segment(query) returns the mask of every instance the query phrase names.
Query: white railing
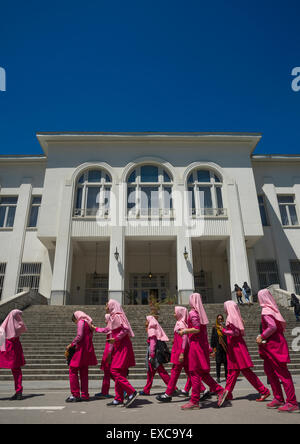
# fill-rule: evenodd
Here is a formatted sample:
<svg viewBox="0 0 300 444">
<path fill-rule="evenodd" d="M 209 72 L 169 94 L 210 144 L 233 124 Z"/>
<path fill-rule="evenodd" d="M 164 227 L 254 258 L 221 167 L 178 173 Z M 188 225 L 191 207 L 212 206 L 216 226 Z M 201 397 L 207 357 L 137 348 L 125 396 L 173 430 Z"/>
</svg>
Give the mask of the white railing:
<svg viewBox="0 0 300 444">
<path fill-rule="evenodd" d="M 276 284 L 268 287 L 268 289 L 272 294 L 278 305 L 291 309 L 292 309 L 291 304 L 291 295 L 292 293 L 282 289 L 277 285 Z M 298 298 L 300 301 L 300 296 L 296 295 Z"/>
<path fill-rule="evenodd" d="M 10 311 L 17 309 L 22 311 L 32 305 L 48 305 L 48 299 L 40 294 L 30 290 L 31 289 L 27 289 L 13 296 L 4 300 L 0 304 L 0 321 L 3 321 Z"/>
</svg>

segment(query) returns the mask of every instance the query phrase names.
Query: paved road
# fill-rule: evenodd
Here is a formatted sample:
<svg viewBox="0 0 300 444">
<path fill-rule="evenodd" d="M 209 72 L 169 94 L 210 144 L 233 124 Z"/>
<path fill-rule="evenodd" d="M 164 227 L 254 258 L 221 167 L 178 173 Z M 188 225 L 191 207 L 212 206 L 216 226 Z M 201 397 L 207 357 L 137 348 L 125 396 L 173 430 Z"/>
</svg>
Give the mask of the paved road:
<svg viewBox="0 0 300 444">
<path fill-rule="evenodd" d="M 155 394 L 163 392 L 163 387 L 159 385 L 159 381 L 155 384 L 152 397 L 140 397 L 134 407 L 128 409 L 120 408 L 106 408 L 107 401 L 93 399 L 88 403 L 66 404 L 65 399 L 68 395 L 68 384 L 64 382 L 25 382 L 24 401 L 20 402 L 7 400 L 12 393 L 13 387 L 11 383 L 0 383 L 0 424 L 62 424 L 66 423 L 87 424 L 155 424 L 162 425 L 209 424 L 300 424 L 300 414 L 281 414 L 276 411 L 267 410 L 265 404 L 259 404 L 255 402 L 256 394 L 252 387 L 244 379 L 240 379 L 234 392 L 235 400 L 228 406 L 218 409 L 216 403 L 216 398 L 205 402 L 201 411 L 183 412 L 179 409 L 185 400 L 181 398 L 174 398 L 174 402 L 168 405 L 160 404 L 155 400 Z M 98 391 L 99 387 L 97 383 L 93 381 L 90 386 L 91 395 Z M 300 401 L 300 376 L 295 379 L 298 397 Z M 140 389 L 141 381 L 132 381 Z"/>
</svg>

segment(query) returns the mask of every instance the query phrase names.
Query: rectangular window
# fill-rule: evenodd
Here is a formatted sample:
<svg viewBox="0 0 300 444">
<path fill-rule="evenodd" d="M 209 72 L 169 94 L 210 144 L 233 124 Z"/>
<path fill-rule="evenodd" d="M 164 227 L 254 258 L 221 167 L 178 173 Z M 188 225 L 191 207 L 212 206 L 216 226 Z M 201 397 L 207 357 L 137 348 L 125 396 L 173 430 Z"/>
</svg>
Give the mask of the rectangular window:
<svg viewBox="0 0 300 444">
<path fill-rule="evenodd" d="M 28 225 L 29 228 L 33 228 L 37 227 L 38 219 L 41 203 L 41 196 L 35 196 L 32 198 L 31 207 L 29 218 Z"/>
<path fill-rule="evenodd" d="M 267 218 L 267 213 L 264 196 L 263 195 L 259 195 L 258 198 L 260 212 L 262 224 L 264 226 L 269 226 L 268 217 Z"/>
<path fill-rule="evenodd" d="M 6 263 L 0 263 L 0 300 L 1 300 L 3 288 L 4 281 L 6 268 Z"/>
<path fill-rule="evenodd" d="M 28 288 L 34 292 L 38 292 L 39 291 L 39 287 L 41 271 L 41 263 L 22 263 L 20 272 L 18 288 L 18 293 L 23 291 Z"/>
<path fill-rule="evenodd" d="M 291 262 L 290 260 L 291 272 L 294 280 L 295 290 L 296 294 L 300 295 L 300 260 L 292 260 Z"/>
<path fill-rule="evenodd" d="M 87 197 L 86 212 L 86 216 L 96 216 L 99 209 L 100 197 L 100 187 L 87 187 Z"/>
<path fill-rule="evenodd" d="M 297 226 L 299 225 L 297 213 L 296 209 L 295 196 L 293 195 L 278 195 L 278 201 L 281 217 L 283 227 L 284 226 Z"/>
<path fill-rule="evenodd" d="M 17 205 L 18 197 L 14 196 L 10 197 L 0 197 L 0 228 L 12 228 L 14 225 L 15 216 Z"/>
<path fill-rule="evenodd" d="M 275 261 L 257 261 L 257 268 L 259 280 L 260 288 L 262 289 L 266 288 L 271 285 L 276 284 L 280 284 L 279 274 L 278 271 L 277 262 Z"/>
</svg>

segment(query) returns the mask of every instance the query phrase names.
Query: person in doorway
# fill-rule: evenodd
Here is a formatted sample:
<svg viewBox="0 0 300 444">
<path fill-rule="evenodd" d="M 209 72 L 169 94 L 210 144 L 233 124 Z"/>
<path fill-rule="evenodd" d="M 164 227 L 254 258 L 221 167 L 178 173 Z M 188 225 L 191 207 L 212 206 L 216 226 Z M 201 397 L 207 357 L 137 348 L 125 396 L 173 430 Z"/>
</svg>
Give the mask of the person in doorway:
<svg viewBox="0 0 300 444">
<path fill-rule="evenodd" d="M 95 332 L 99 333 L 103 333 L 107 334 L 107 338 L 103 355 L 100 368 L 104 373 L 101 392 L 94 395 L 98 399 L 108 399 L 113 397 L 109 394 L 111 374 L 111 364 L 108 359 L 109 355 L 112 351 L 113 345 L 108 342 L 112 338 L 111 331 L 111 326 L 110 315 L 106 314 L 105 316 L 106 328 L 95 328 Z"/>
<path fill-rule="evenodd" d="M 241 288 L 236 284 L 235 283 L 235 287 L 234 290 L 236 295 L 237 301 L 237 302 L 239 305 L 243 305 L 243 301 L 242 299 L 243 293 Z"/>
<path fill-rule="evenodd" d="M 190 402 L 181 407 L 182 410 L 192 410 L 200 408 L 199 401 L 200 403 L 201 385 L 202 380 L 209 388 L 212 393 L 222 394 L 225 390 L 210 376 L 210 349 L 207 331 L 207 326 L 209 323 L 202 301 L 201 294 L 195 293 L 190 296 L 190 304 L 191 310 L 188 319 L 188 328 L 180 331 L 180 335 L 189 335 L 189 353 L 188 358 L 192 387 L 192 394 Z"/>
<path fill-rule="evenodd" d="M 225 379 L 227 379 L 228 370 L 227 369 L 227 340 L 226 335 L 223 334 L 222 330 L 224 327 L 224 318 L 222 314 L 219 314 L 216 319 L 216 323 L 212 330 L 211 341 L 211 346 L 215 353 L 216 361 L 217 378 L 217 382 L 220 383 L 221 381 L 221 367 L 223 363 L 225 372 Z"/>
<path fill-rule="evenodd" d="M 69 369 L 69 375 L 71 395 L 66 400 L 67 403 L 84 401 L 89 401 L 89 379 L 88 375 L 90 366 L 97 366 L 98 362 L 95 353 L 93 343 L 93 334 L 92 319 L 85 313 L 81 311 L 77 311 L 72 315 L 72 320 L 77 326 L 77 335 L 71 344 L 67 347 L 67 351 L 74 347 L 75 347 L 75 352 L 70 362 Z M 79 381 L 79 374 L 80 377 L 81 387 Z"/>
<path fill-rule="evenodd" d="M 21 368 L 26 364 L 21 343 L 19 337 L 28 330 L 27 329 L 22 318 L 22 311 L 18 310 L 12 310 L 1 325 L 0 330 L 0 368 L 7 369 L 11 369 L 15 385 L 15 395 L 10 399 L 19 401 L 23 400 L 22 372 Z"/>
<path fill-rule="evenodd" d="M 245 334 L 245 329 L 238 305 L 233 301 L 227 301 L 224 305 L 225 311 L 227 315 L 226 327 L 222 329 L 222 333 L 227 336 L 227 348 L 228 370 L 228 374 L 226 386 L 224 393 L 219 397 L 218 406 L 221 408 L 225 401 L 232 399 L 232 394 L 238 378 L 241 372 L 255 389 L 260 393 L 260 397 L 255 401 L 260 402 L 265 401 L 270 395 L 270 391 L 264 385 L 252 370 L 254 366 L 247 347 L 243 337 Z"/>
<path fill-rule="evenodd" d="M 165 342 L 170 342 L 168 337 L 159 323 L 157 319 L 153 316 L 147 316 L 146 321 L 146 330 L 148 338 L 147 341 L 148 346 L 147 351 L 146 361 L 147 367 L 147 382 L 144 388 L 139 394 L 145 396 L 150 396 L 150 391 L 152 387 L 154 378 L 157 372 L 161 378 L 168 387 L 170 381 L 170 377 L 168 373 L 165 369 L 163 365 L 159 360 L 156 353 L 158 341 Z"/>
<path fill-rule="evenodd" d="M 300 322 L 300 302 L 298 298 L 295 294 L 291 294 L 291 306 L 292 308 L 293 306 L 296 319 L 297 322 Z"/>
<path fill-rule="evenodd" d="M 251 289 L 247 283 L 248 282 L 244 282 L 242 289 L 243 297 L 244 295 L 246 302 L 249 304 L 247 305 L 251 305 L 251 293 L 252 295 Z"/>
<path fill-rule="evenodd" d="M 264 362 L 264 366 L 265 372 L 270 382 L 274 397 L 273 401 L 266 406 L 270 409 L 278 409 L 279 412 L 294 413 L 299 413 L 299 408 L 295 393 L 295 389 L 292 377 L 288 369 L 287 365 L 290 361 L 289 348 L 286 340 L 284 334 L 286 327 L 286 321 L 282 316 L 276 303 L 272 295 L 268 289 L 259 291 L 258 296 L 259 303 L 262 308 L 262 334 L 258 337 L 256 342 L 259 346 L 260 355 Z M 282 383 L 286 396 L 285 402 L 281 384 Z"/>
</svg>

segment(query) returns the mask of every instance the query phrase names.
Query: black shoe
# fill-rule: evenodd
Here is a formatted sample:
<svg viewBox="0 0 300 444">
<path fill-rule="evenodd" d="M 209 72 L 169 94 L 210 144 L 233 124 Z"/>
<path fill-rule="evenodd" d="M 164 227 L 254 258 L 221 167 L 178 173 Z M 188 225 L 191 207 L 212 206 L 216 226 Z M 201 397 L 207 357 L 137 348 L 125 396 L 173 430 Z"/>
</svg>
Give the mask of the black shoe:
<svg viewBox="0 0 300 444">
<path fill-rule="evenodd" d="M 172 393 L 172 397 L 179 397 L 181 394 L 181 390 L 176 390 Z"/>
<path fill-rule="evenodd" d="M 139 394 L 136 390 L 133 394 L 128 397 L 124 404 L 124 407 L 127 408 L 132 405 L 139 395 Z"/>
<path fill-rule="evenodd" d="M 72 395 L 68 397 L 65 401 L 67 403 L 74 403 L 81 402 L 82 400 L 81 398 L 77 398 Z"/>
<path fill-rule="evenodd" d="M 165 394 L 161 395 L 156 396 L 156 398 L 159 402 L 168 403 L 172 401 L 172 397 Z"/>
<path fill-rule="evenodd" d="M 107 407 L 123 407 L 124 405 L 124 403 L 122 402 L 118 402 L 120 401 L 113 400 L 113 401 L 107 404 L 106 403 Z"/>
<path fill-rule="evenodd" d="M 200 401 L 204 401 L 208 399 L 211 399 L 211 394 L 209 390 L 206 390 L 202 395 L 200 398 Z"/>
<path fill-rule="evenodd" d="M 9 399 L 11 400 L 9 401 L 15 401 L 15 400 L 19 401 L 23 400 L 23 396 L 22 393 L 17 393 Z"/>
</svg>

